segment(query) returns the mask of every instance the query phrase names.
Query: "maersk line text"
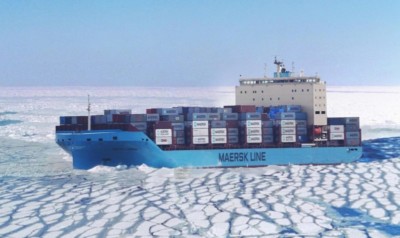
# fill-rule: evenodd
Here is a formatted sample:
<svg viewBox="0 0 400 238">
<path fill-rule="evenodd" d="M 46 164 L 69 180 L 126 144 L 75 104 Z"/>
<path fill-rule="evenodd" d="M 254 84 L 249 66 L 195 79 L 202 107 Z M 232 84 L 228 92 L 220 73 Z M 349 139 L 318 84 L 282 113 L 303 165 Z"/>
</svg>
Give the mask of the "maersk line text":
<svg viewBox="0 0 400 238">
<path fill-rule="evenodd" d="M 219 153 L 219 161 L 222 162 L 231 162 L 258 161 L 266 161 L 266 152 L 233 152 L 229 153 Z"/>
</svg>

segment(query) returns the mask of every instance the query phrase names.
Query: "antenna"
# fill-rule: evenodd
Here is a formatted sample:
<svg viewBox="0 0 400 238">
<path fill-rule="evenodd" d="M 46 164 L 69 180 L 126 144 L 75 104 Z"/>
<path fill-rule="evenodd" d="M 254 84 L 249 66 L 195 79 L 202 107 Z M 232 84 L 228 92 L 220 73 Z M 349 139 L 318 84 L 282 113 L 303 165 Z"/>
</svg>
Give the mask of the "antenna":
<svg viewBox="0 0 400 238">
<path fill-rule="evenodd" d="M 279 77 L 279 73 L 281 73 L 281 70 L 284 66 L 282 61 L 278 61 L 276 57 L 275 55 L 275 57 L 274 64 L 277 65 L 277 73 Z"/>
<path fill-rule="evenodd" d="M 88 105 L 87 109 L 88 113 L 88 131 L 92 130 L 91 129 L 91 114 L 90 116 L 91 108 L 90 100 L 90 96 L 88 93 Z"/>
<path fill-rule="evenodd" d="M 294 74 L 295 70 L 295 65 L 293 61 L 292 63 L 292 71 Z"/>
</svg>

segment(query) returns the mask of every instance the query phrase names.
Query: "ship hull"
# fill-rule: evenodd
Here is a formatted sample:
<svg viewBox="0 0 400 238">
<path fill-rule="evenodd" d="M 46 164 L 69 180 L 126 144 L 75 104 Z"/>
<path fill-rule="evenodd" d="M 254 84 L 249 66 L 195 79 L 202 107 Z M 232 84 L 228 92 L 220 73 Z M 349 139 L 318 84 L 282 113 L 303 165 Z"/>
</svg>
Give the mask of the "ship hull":
<svg viewBox="0 0 400 238">
<path fill-rule="evenodd" d="M 73 167 L 77 169 L 89 169 L 98 165 L 115 166 L 119 165 L 136 166 L 144 164 L 153 167 L 158 168 L 165 167 L 169 168 L 186 167 L 202 168 L 209 167 L 252 167 L 274 165 L 305 164 L 333 164 L 348 163 L 358 160 L 362 155 L 362 147 L 358 146 L 334 147 L 307 147 L 285 148 L 254 148 L 232 149 L 204 149 L 172 150 L 162 150 L 151 140 L 144 133 L 138 132 L 106 131 L 98 132 L 100 131 L 92 132 L 88 131 L 79 133 L 63 132 L 56 133 L 56 142 L 73 157 Z"/>
</svg>

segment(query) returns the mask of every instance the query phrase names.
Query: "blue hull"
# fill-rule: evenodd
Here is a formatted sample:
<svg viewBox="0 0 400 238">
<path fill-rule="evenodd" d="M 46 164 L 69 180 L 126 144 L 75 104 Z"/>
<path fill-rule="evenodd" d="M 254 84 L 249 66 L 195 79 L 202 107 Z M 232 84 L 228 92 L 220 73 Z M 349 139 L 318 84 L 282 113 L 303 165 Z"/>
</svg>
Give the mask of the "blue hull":
<svg viewBox="0 0 400 238">
<path fill-rule="evenodd" d="M 362 155 L 362 147 L 316 147 L 294 148 L 262 148 L 230 149 L 176 150 L 166 151 L 162 150 L 150 139 L 144 133 L 140 132 L 102 131 L 87 131 L 78 133 L 64 132 L 57 132 L 56 137 L 56 142 L 73 157 L 73 167 L 77 169 L 89 169 L 98 165 L 115 166 L 120 165 L 135 166 L 145 164 L 151 167 L 159 168 L 164 167 L 172 168 L 181 167 L 237 167 L 300 164 L 331 164 L 348 163 L 358 160 Z"/>
</svg>

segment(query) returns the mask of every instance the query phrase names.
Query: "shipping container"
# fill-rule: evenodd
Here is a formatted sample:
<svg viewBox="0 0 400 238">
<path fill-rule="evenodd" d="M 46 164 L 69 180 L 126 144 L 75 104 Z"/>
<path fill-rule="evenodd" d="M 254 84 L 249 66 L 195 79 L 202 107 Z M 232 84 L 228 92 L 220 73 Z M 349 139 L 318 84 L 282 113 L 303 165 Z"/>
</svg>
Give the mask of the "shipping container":
<svg viewBox="0 0 400 238">
<path fill-rule="evenodd" d="M 157 108 L 157 113 L 159 113 L 161 115 L 177 115 L 179 114 L 177 109 L 175 108 L 159 108 L 158 110 Z"/>
<path fill-rule="evenodd" d="M 261 113 L 253 112 L 255 113 L 240 113 L 240 120 L 244 120 L 242 121 L 249 120 L 261 120 Z"/>
<path fill-rule="evenodd" d="M 344 133 L 344 125 L 330 125 L 329 127 L 329 131 L 332 133 Z"/>
<path fill-rule="evenodd" d="M 277 126 L 286 127 L 295 127 L 296 125 L 296 121 L 294 120 L 276 120 L 275 123 Z"/>
<path fill-rule="evenodd" d="M 252 112 L 256 112 L 256 107 L 253 105 L 236 105 L 232 106 L 224 106 L 224 108 L 231 108 L 233 113 L 243 113 Z"/>
<path fill-rule="evenodd" d="M 346 139 L 346 140 L 349 139 L 360 139 L 360 132 L 358 131 L 356 132 L 347 132 L 345 133 Z"/>
<path fill-rule="evenodd" d="M 281 112 L 276 114 L 275 119 L 280 120 L 306 120 L 307 118 L 307 114 L 303 112 Z"/>
<path fill-rule="evenodd" d="M 280 134 L 285 135 L 296 135 L 296 127 L 280 127 L 280 130 L 278 130 L 278 134 L 280 131 Z"/>
<path fill-rule="evenodd" d="M 71 124 L 75 125 L 78 124 L 77 121 L 77 117 L 76 116 L 72 116 L 71 119 Z"/>
<path fill-rule="evenodd" d="M 129 123 L 130 121 L 130 115 L 128 114 L 112 114 L 112 122 L 115 123 Z"/>
<path fill-rule="evenodd" d="M 155 139 L 155 143 L 158 145 L 171 145 L 172 143 L 172 137 L 164 136 L 159 136 L 161 137 L 156 137 Z"/>
<path fill-rule="evenodd" d="M 238 144 L 239 142 L 239 138 L 237 137 L 228 137 L 227 139 L 227 143 L 230 144 Z"/>
<path fill-rule="evenodd" d="M 209 128 L 209 122 L 207 121 L 194 121 L 191 123 L 193 128 L 199 129 L 204 128 Z"/>
<path fill-rule="evenodd" d="M 160 120 L 164 121 L 179 122 L 184 122 L 184 116 L 182 115 L 161 115 L 160 118 Z"/>
<path fill-rule="evenodd" d="M 227 134 L 230 135 L 239 135 L 239 129 L 237 128 L 227 128 Z"/>
<path fill-rule="evenodd" d="M 211 136 L 211 143 L 214 144 L 226 144 L 227 142 L 227 137 L 225 136 Z"/>
<path fill-rule="evenodd" d="M 91 123 L 94 124 L 106 124 L 107 122 L 107 117 L 104 115 L 92 115 L 91 118 Z"/>
<path fill-rule="evenodd" d="M 209 144 L 209 137 L 207 136 L 193 136 L 192 139 L 192 143 L 195 144 Z"/>
<path fill-rule="evenodd" d="M 262 113 L 261 115 L 261 119 L 262 121 L 266 121 L 270 120 L 270 118 L 268 114 L 266 113 Z"/>
<path fill-rule="evenodd" d="M 342 140 L 346 139 L 344 137 L 344 133 L 342 132 L 338 132 L 334 133 L 330 133 L 329 135 L 329 139 L 332 140 Z"/>
<path fill-rule="evenodd" d="M 146 114 L 157 114 L 158 110 L 155 108 L 150 108 L 146 109 Z"/>
<path fill-rule="evenodd" d="M 221 113 L 208 113 L 208 120 L 213 121 L 217 121 L 221 120 Z"/>
<path fill-rule="evenodd" d="M 147 120 L 147 115 L 145 114 L 130 114 L 129 117 L 130 122 L 146 122 Z"/>
<path fill-rule="evenodd" d="M 208 113 L 189 113 L 185 116 L 187 117 L 186 120 L 189 121 L 208 121 L 209 119 Z"/>
<path fill-rule="evenodd" d="M 175 138 L 180 137 L 184 137 L 185 135 L 185 131 L 183 130 L 173 130 L 173 137 L 177 137 Z"/>
<path fill-rule="evenodd" d="M 172 129 L 172 123 L 168 121 L 157 121 L 156 123 L 155 121 L 154 128 L 157 129 Z"/>
<path fill-rule="evenodd" d="M 239 121 L 226 121 L 226 127 L 229 128 L 235 128 L 239 127 Z"/>
<path fill-rule="evenodd" d="M 237 113 L 223 113 L 222 115 L 222 119 L 226 121 L 230 121 L 232 120 L 237 121 L 239 118 L 239 114 Z M 227 107 L 226 109 L 228 109 Z"/>
<path fill-rule="evenodd" d="M 185 124 L 180 122 L 174 122 L 176 123 L 171 123 L 171 127 L 172 126 L 174 130 L 184 130 L 185 128 Z"/>
<path fill-rule="evenodd" d="M 173 144 L 182 145 L 187 144 L 184 142 L 186 142 L 184 137 L 177 137 L 173 138 Z"/>
<path fill-rule="evenodd" d="M 214 136 L 226 136 L 227 134 L 227 129 L 225 128 L 211 128 L 211 135 Z"/>
<path fill-rule="evenodd" d="M 274 143 L 274 136 L 272 135 L 263 135 L 262 138 L 262 142 L 265 143 Z"/>
<path fill-rule="evenodd" d="M 246 134 L 248 136 L 262 135 L 262 129 L 260 126 L 259 128 L 253 127 L 247 127 Z"/>
<path fill-rule="evenodd" d="M 328 123 L 328 125 L 343 125 L 350 124 L 357 125 L 359 128 L 359 117 L 332 117 L 334 118 L 329 118 L 327 119 Z"/>
<path fill-rule="evenodd" d="M 246 138 L 246 142 L 250 144 L 255 143 L 262 143 L 262 136 L 260 135 L 253 135 L 251 136 L 247 136 Z"/>
<path fill-rule="evenodd" d="M 211 128 L 226 128 L 227 124 L 226 121 L 213 121 L 209 122 L 211 123 Z"/>
<path fill-rule="evenodd" d="M 155 129 L 155 133 L 156 137 L 172 137 L 172 129 Z"/>
<path fill-rule="evenodd" d="M 296 126 L 305 127 L 307 127 L 307 120 L 296 120 Z"/>
<path fill-rule="evenodd" d="M 262 127 L 262 121 L 260 120 L 249 120 L 245 121 L 241 121 L 241 125 L 243 126 L 250 127 Z"/>
<path fill-rule="evenodd" d="M 273 127 L 274 125 L 274 121 L 272 120 L 268 120 L 266 121 L 262 121 L 262 127 L 266 128 L 267 127 Z"/>
<path fill-rule="evenodd" d="M 262 134 L 265 135 L 273 135 L 274 133 L 274 128 L 270 127 L 263 127 L 262 130 Z"/>
<path fill-rule="evenodd" d="M 193 128 L 192 131 L 192 135 L 195 136 L 207 136 L 209 135 L 209 131 L 208 129 L 204 129 L 200 128 L 201 129 L 195 128 Z"/>
<path fill-rule="evenodd" d="M 302 126 L 300 128 L 299 125 L 296 129 L 296 134 L 299 135 L 306 135 L 308 134 L 308 130 L 307 128 Z"/>
<path fill-rule="evenodd" d="M 359 131 L 360 127 L 359 129 L 359 125 L 355 124 L 346 124 L 345 127 L 345 131 L 348 132 L 355 132 Z"/>
<path fill-rule="evenodd" d="M 296 135 L 281 135 L 280 138 L 280 142 L 285 143 L 295 143 L 296 141 Z"/>
<path fill-rule="evenodd" d="M 287 105 L 286 108 L 286 110 L 284 111 L 289 112 L 300 112 L 302 111 L 302 107 L 299 105 Z"/>
</svg>

